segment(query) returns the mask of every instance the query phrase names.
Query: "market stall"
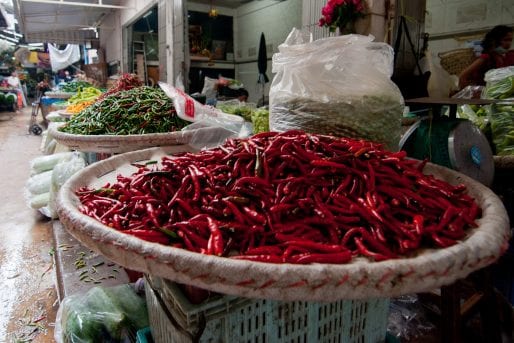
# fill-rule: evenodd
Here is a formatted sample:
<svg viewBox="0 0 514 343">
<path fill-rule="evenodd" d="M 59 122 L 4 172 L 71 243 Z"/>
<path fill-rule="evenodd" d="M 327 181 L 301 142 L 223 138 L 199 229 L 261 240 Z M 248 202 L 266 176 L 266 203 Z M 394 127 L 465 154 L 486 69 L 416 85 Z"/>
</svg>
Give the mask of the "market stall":
<svg viewBox="0 0 514 343">
<path fill-rule="evenodd" d="M 488 98 L 477 100 L 417 99 L 436 112 L 448 104 L 451 122 L 423 119 L 415 129 L 422 133 L 402 142 L 402 122 L 407 102 L 391 80 L 394 63 L 393 51 L 388 44 L 375 42 L 371 36 L 337 35 L 355 30 L 356 21 L 386 41 L 398 29 L 397 47 L 401 47 L 399 19 L 415 18 L 416 37 L 423 36 L 424 1 L 397 6 L 370 1 L 230 1 L 214 5 L 214 1 L 144 1 L 97 3 L 62 1 L 57 4 L 26 5 L 32 1 L 14 0 L 25 41 L 48 39 L 53 63 L 72 54 L 55 44 L 84 44 L 85 49 L 101 46 L 112 65 L 123 71 L 138 72 L 142 81 L 125 73 L 106 91 L 73 81 L 48 92 L 35 103 L 49 124 L 42 136 L 42 156 L 33 160 L 25 194 L 29 205 L 53 220 L 55 260 L 68 259 L 57 267 L 57 279 L 74 285 L 76 293 L 58 284 L 59 309 L 54 337 L 59 342 L 390 342 L 391 312 L 397 312 L 393 334 L 404 342 L 421 342 L 415 335 L 402 335 L 413 327 L 431 326 L 413 305 L 408 312 L 396 305 L 403 301 L 413 304 L 414 293 L 436 291 L 440 297 L 430 303 L 441 316 L 442 342 L 458 343 L 462 320 L 479 303 L 483 336 L 497 343 L 499 320 L 490 283 L 471 295 L 471 303 L 460 299 L 459 281 L 476 274 L 487 284 L 489 267 L 511 251 L 508 201 L 514 199 L 507 188 L 499 190 L 512 175 L 512 104 L 503 101 L 514 88 L 510 79 L 487 89 Z M 209 76 L 241 88 L 239 77 L 266 108 L 241 100 L 218 101 L 216 107 L 204 106 L 180 89 L 198 86 Z M 476 9 L 453 5 L 462 28 L 476 19 Z M 292 25 L 307 27 L 317 40 L 313 42 L 304 31 L 294 30 L 283 40 Z M 105 77 L 104 62 L 83 69 Z M 398 53 L 397 67 L 405 67 L 411 54 Z M 458 115 L 463 113 L 475 119 L 482 132 Z M 479 109 L 473 106 L 497 101 L 501 97 L 501 103 Z M 273 84 L 268 89 L 265 65 L 274 61 L 267 71 Z M 224 93 L 220 94 L 234 99 L 240 92 Z M 73 46 L 73 55 L 79 59 L 79 46 Z M 225 37 L 217 37 L 221 22 Z M 176 87 L 156 81 L 176 81 Z M 435 131 L 437 140 L 424 139 Z M 194 20 L 202 12 L 203 23 Z"/>
<path fill-rule="evenodd" d="M 389 79 L 393 57 L 391 47 L 364 37 L 338 37 L 307 43 L 294 31 L 275 59 L 278 75 L 272 83 L 269 130 L 256 121 L 255 110 L 237 102 L 216 108 L 201 105 L 182 91 L 164 83 L 158 88 L 144 87 L 133 76 L 124 75 L 114 87 L 82 107 L 66 121 L 49 129 L 49 134 L 61 145 L 80 152 L 97 154 L 95 159 L 81 157 L 90 165 L 65 178 L 55 179 L 60 192 L 53 206 L 60 221 L 83 245 L 117 264 L 146 274 L 146 296 L 151 328 L 155 341 L 166 342 L 167 337 L 189 341 L 196 339 L 231 341 L 234 335 L 251 339 L 262 336 L 267 342 L 308 337 L 313 341 L 338 337 L 376 342 L 385 340 L 389 298 L 424 291 L 450 284 L 494 262 L 507 250 L 510 233 L 507 214 L 499 198 L 479 182 L 446 168 L 406 158 L 406 152 L 397 152 L 403 108 L 403 97 Z M 323 49 L 335 50 L 338 59 L 323 60 L 314 52 Z M 353 58 L 365 54 L 377 62 L 372 69 L 366 59 Z M 309 62 L 300 64 L 289 55 L 294 52 Z M 329 63 L 333 69 L 326 75 L 317 75 Z M 330 75 L 330 84 L 321 81 Z M 301 317 L 305 323 L 295 327 Z"/>
</svg>

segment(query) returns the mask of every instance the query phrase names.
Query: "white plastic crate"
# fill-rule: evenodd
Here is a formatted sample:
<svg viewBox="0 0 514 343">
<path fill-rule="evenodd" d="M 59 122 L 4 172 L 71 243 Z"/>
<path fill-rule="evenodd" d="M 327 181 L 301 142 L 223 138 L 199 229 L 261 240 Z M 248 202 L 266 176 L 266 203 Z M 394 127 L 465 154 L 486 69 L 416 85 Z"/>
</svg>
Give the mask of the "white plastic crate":
<svg viewBox="0 0 514 343">
<path fill-rule="evenodd" d="M 206 342 L 213 343 L 226 342 L 265 343 L 286 342 L 297 343 L 318 342 L 333 343 L 337 342 L 352 343 L 376 343 L 385 341 L 389 304 L 389 299 L 373 299 L 364 301 L 342 300 L 330 303 L 319 303 L 299 301 L 293 302 L 286 302 L 258 299 L 249 299 L 217 295 L 198 305 L 191 304 L 185 297 L 182 292 L 173 282 L 160 278 L 147 276 L 146 296 L 151 329 L 155 343 L 173 343 Z"/>
</svg>

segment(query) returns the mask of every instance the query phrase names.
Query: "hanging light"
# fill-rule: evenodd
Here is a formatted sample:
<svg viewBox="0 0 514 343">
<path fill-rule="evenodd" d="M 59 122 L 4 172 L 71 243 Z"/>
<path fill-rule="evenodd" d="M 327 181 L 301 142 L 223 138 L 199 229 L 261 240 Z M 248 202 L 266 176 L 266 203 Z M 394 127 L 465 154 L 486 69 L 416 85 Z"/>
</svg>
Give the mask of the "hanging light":
<svg viewBox="0 0 514 343">
<path fill-rule="evenodd" d="M 208 14 L 210 18 L 216 18 L 218 15 L 218 10 L 214 7 L 213 2 L 213 0 L 211 0 L 211 7 Z"/>
</svg>

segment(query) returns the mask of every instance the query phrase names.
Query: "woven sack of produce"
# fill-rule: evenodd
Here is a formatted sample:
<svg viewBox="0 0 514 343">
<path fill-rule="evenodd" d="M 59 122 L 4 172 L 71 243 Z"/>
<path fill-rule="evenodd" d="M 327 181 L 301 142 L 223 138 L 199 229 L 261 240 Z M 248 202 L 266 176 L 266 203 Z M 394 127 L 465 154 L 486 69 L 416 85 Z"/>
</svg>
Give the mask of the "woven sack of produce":
<svg viewBox="0 0 514 343">
<path fill-rule="evenodd" d="M 401 130 L 401 119 L 404 105 L 402 96 L 398 88 L 390 79 L 393 69 L 393 49 L 385 43 L 372 42 L 373 36 L 349 35 L 334 37 L 313 41 L 301 31 L 294 28 L 284 43 L 279 46 L 279 52 L 273 56 L 273 71 L 276 75 L 270 88 L 270 131 L 282 131 L 298 129 L 313 133 L 328 134 L 344 137 L 361 138 L 386 144 L 389 149 L 397 151 Z"/>
</svg>

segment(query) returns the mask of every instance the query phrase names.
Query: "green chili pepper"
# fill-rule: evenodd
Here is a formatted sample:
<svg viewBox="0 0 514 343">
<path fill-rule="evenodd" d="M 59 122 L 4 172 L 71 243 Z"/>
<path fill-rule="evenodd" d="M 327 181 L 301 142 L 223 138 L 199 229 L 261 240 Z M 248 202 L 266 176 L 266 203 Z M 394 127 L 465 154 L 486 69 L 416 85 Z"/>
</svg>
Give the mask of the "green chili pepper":
<svg viewBox="0 0 514 343">
<path fill-rule="evenodd" d="M 90 135 L 106 134 L 115 135 L 122 135 L 141 134 L 176 131 L 181 129 L 190 123 L 180 119 L 177 115 L 172 102 L 161 89 L 143 86 L 108 96 L 88 107 L 74 116 L 59 130 L 73 134 Z"/>
</svg>

